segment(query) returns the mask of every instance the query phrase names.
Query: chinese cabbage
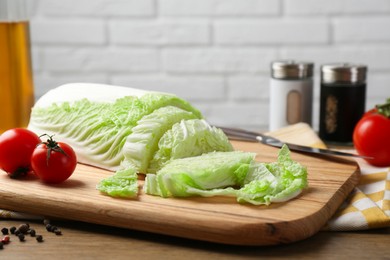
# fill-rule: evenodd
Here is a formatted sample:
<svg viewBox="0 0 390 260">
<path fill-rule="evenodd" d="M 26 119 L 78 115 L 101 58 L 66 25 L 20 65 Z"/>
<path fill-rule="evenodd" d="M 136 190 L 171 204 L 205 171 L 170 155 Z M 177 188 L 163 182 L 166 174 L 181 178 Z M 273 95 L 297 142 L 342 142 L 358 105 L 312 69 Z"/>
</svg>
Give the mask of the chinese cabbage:
<svg viewBox="0 0 390 260">
<path fill-rule="evenodd" d="M 213 152 L 194 157 L 190 157 L 173 160 L 168 163 L 161 169 L 157 173 L 157 175 L 147 174 L 144 187 L 146 193 L 166 197 L 172 196 L 183 197 L 198 195 L 205 196 L 214 196 L 214 192 L 218 195 L 235 195 L 235 190 L 231 188 L 232 186 L 241 185 L 245 179 L 249 166 L 255 155 L 254 153 L 243 152 L 239 151 L 232 151 L 230 152 Z M 221 191 L 227 187 L 231 187 L 226 190 Z"/>
<path fill-rule="evenodd" d="M 194 157 L 173 160 L 167 163 L 156 175 L 148 174 L 146 177 L 144 189 L 147 194 L 156 195 L 163 197 L 212 196 L 222 195 L 227 196 L 236 196 L 238 202 L 243 203 L 247 202 L 256 205 L 264 204 L 267 205 L 273 202 L 281 202 L 289 200 L 300 194 L 303 189 L 307 186 L 307 172 L 305 167 L 294 161 L 290 157 L 290 152 L 287 146 L 285 145 L 280 149 L 277 162 L 269 163 L 259 163 L 254 160 L 255 154 L 236 151 L 230 152 L 214 152 Z"/>
<path fill-rule="evenodd" d="M 138 187 L 137 174 L 135 169 L 130 167 L 126 169 L 117 171 L 114 175 L 100 181 L 98 185 L 97 184 L 97 189 L 106 194 L 115 197 L 120 197 L 127 198 L 136 197 L 138 193 Z"/>
<path fill-rule="evenodd" d="M 99 88 L 96 94 L 92 91 L 84 96 L 74 97 L 74 85 L 67 85 L 58 88 L 58 94 L 64 95 L 60 98 L 61 102 L 50 104 L 48 97 L 56 97 L 56 88 L 43 96 L 32 109 L 30 121 L 28 128 L 39 135 L 44 134 L 55 135 L 56 140 L 66 142 L 74 148 L 77 154 L 79 162 L 88 164 L 111 170 L 115 170 L 119 169 L 120 164 L 124 157 L 122 149 L 128 137 L 139 120 L 145 116 L 162 107 L 168 106 L 172 106 L 180 108 L 194 114 L 197 119 L 202 117 L 199 111 L 191 106 L 188 102 L 174 95 L 155 92 L 147 92 L 140 94 L 136 92 L 137 96 L 126 96 L 115 99 L 110 97 L 111 92 L 113 96 L 117 97 L 116 90 L 120 92 L 124 92 L 123 88 L 119 88 L 112 86 L 107 86 Z M 114 100 L 109 102 L 102 102 L 101 99 L 103 89 L 108 100 Z M 80 93 L 88 92 L 80 90 L 89 85 L 81 85 L 77 88 Z M 133 93 L 133 89 L 129 89 L 129 94 Z"/>
<path fill-rule="evenodd" d="M 138 121 L 136 126 L 132 129 L 132 133 L 128 136 L 123 147 L 123 152 L 125 159 L 123 163 L 124 167 L 134 167 L 139 173 L 146 173 L 152 156 L 157 149 L 159 140 L 165 132 L 172 128 L 172 125 L 186 119 L 193 119 L 197 117 L 195 114 L 173 106 L 167 106 L 158 109 L 148 115 L 146 115 Z"/>
<path fill-rule="evenodd" d="M 221 129 L 210 126 L 204 119 L 195 119 L 191 120 L 183 120 L 179 123 L 177 123 L 161 137 L 158 143 L 158 150 L 154 155 L 150 163 L 148 173 L 154 173 L 168 162 L 168 161 L 181 158 L 196 156 L 214 151 L 233 151 L 233 147 L 224 133 Z"/>
</svg>

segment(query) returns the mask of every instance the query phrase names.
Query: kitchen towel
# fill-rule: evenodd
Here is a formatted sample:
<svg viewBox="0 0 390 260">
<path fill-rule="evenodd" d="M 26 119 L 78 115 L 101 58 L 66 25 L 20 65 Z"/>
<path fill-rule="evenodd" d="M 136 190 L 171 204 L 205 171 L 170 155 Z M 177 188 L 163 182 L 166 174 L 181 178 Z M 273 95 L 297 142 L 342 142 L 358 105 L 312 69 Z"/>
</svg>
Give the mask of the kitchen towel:
<svg viewBox="0 0 390 260">
<path fill-rule="evenodd" d="M 361 175 L 359 183 L 354 189 L 327 224 L 324 229 L 335 231 L 343 231 L 364 230 L 378 228 L 390 227 L 390 168 L 380 168 L 372 166 L 362 159 L 356 159 L 356 160 L 360 167 Z"/>
<path fill-rule="evenodd" d="M 364 230 L 378 228 L 390 227 L 390 167 L 380 168 L 369 165 L 364 159 L 356 159 L 361 171 L 360 179 L 358 184 L 343 203 L 333 216 L 328 222 L 323 229 L 334 231 L 345 231 Z M 285 127 L 269 133 L 267 133 L 284 141 L 304 145 L 320 148 L 327 148 L 324 142 L 320 139 L 316 133 L 308 124 L 300 123 Z M 338 147 L 331 148 L 345 152 L 355 153 L 357 152 L 351 149 L 346 150 Z"/>
</svg>

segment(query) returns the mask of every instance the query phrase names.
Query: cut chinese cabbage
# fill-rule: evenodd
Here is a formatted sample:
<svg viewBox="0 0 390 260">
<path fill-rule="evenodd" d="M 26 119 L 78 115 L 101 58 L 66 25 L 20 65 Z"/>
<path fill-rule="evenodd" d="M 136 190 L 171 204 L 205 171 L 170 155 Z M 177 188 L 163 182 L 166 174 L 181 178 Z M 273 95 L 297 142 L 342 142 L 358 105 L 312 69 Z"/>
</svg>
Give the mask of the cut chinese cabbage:
<svg viewBox="0 0 390 260">
<path fill-rule="evenodd" d="M 170 160 L 196 156 L 214 151 L 233 151 L 233 147 L 224 133 L 221 129 L 209 125 L 205 120 L 194 119 L 192 120 L 183 120 L 179 123 L 176 124 L 162 136 L 158 144 L 158 150 L 154 155 L 150 163 L 148 173 L 154 173 L 163 166 Z"/>
<path fill-rule="evenodd" d="M 257 163 L 252 166 L 245 180 L 245 185 L 237 192 L 237 200 L 240 202 L 249 202 L 256 205 L 263 204 L 269 204 L 272 202 L 281 202 L 286 201 L 300 194 L 303 189 L 307 187 L 307 168 L 292 160 L 290 156 L 290 152 L 287 146 L 285 145 L 280 149 L 277 162 L 269 163 Z"/>
<path fill-rule="evenodd" d="M 222 189 L 238 185 L 242 185 L 250 165 L 256 154 L 247 152 L 235 151 L 230 152 L 213 152 L 194 157 L 190 157 L 173 160 L 166 164 L 162 169 L 157 172 L 157 175 L 147 174 L 144 188 L 146 193 L 166 197 L 172 196 L 183 197 L 196 195 L 207 196 L 213 196 L 213 190 L 219 195 L 228 195 L 235 196 L 235 190 L 230 188 L 222 192 Z"/>
<path fill-rule="evenodd" d="M 154 151 L 159 147 L 160 149 L 155 154 L 155 158 L 162 150 L 166 152 L 164 155 L 164 161 L 159 164 L 154 164 L 154 170 L 158 170 L 167 162 L 179 158 L 190 157 L 213 151 L 232 151 L 233 149 L 225 134 L 221 130 L 210 126 L 204 119 L 192 119 L 186 120 L 183 118 L 194 118 L 193 114 L 178 108 L 168 106 L 161 108 L 146 116 L 139 121 L 137 126 L 133 128 L 133 133 L 129 135 L 123 149 L 125 159 L 122 163 L 122 167 L 126 169 L 130 168 L 137 172 L 144 172 L 149 163 Z M 98 189 L 107 194 L 105 185 L 98 185 Z M 120 194 L 121 186 L 119 186 L 117 196 L 125 197 L 127 194 Z M 167 128 L 170 128 L 173 122 L 180 120 L 182 118 L 180 122 L 174 124 L 170 130 L 166 131 Z M 109 180 L 111 184 L 110 189 L 114 189 L 115 183 Z M 149 180 L 154 177 L 149 174 Z M 226 194 L 225 190 L 220 194 Z M 156 145 L 160 139 L 159 146 Z M 166 133 L 160 138 L 164 132 Z"/>
<path fill-rule="evenodd" d="M 154 92 L 139 92 L 129 89 L 129 94 L 135 93 L 135 96 L 125 96 L 115 99 L 110 96 L 117 97 L 116 91 L 123 93 L 127 93 L 122 87 L 106 86 L 99 86 L 95 92 L 90 86 L 85 84 L 77 85 L 77 92 L 74 84 L 67 84 L 49 92 L 40 99 L 32 110 L 30 121 L 28 128 L 40 135 L 45 133 L 54 136 L 59 141 L 66 142 L 72 146 L 77 154 L 79 162 L 81 162 L 111 170 L 117 170 L 124 157 L 122 150 L 127 138 L 140 119 L 158 109 L 167 106 L 172 106 L 180 108 L 193 114 L 197 118 L 202 118 L 200 112 L 184 100 L 174 95 Z M 103 91 L 110 102 L 101 102 Z M 50 104 L 50 97 L 59 102 Z M 81 92 L 86 96 L 74 96 Z M 63 96 L 56 99 L 56 93 Z M 83 87 L 88 90 L 82 91 Z"/>
<path fill-rule="evenodd" d="M 132 129 L 132 133 L 128 136 L 123 147 L 123 153 L 125 157 L 123 164 L 124 168 L 131 166 L 141 173 L 146 173 L 151 159 L 158 146 L 158 143 L 162 135 L 171 128 L 174 124 L 184 120 L 197 118 L 197 116 L 191 112 L 183 110 L 183 109 L 171 106 L 165 106 L 154 111 L 150 114 L 145 116 L 137 122 L 137 126 Z"/>
<path fill-rule="evenodd" d="M 114 175 L 100 181 L 98 185 L 97 184 L 97 189 L 106 194 L 114 197 L 118 197 L 129 198 L 136 197 L 138 193 L 138 187 L 137 174 L 135 168 L 129 168 L 117 171 Z"/>
<path fill-rule="evenodd" d="M 219 195 L 230 196 L 236 196 L 238 202 L 242 203 L 246 202 L 257 205 L 264 204 L 268 205 L 272 202 L 280 202 L 285 201 L 297 196 L 307 185 L 307 172 L 305 167 L 294 161 L 290 157 L 290 152 L 287 146 L 285 145 L 280 149 L 277 162 L 269 163 L 259 163 L 254 160 L 255 154 L 236 151 L 230 152 L 215 152 L 206 154 L 199 156 L 173 160 L 166 164 L 156 175 L 148 174 L 146 178 L 144 189 L 147 194 L 156 195 L 164 197 L 177 196 L 177 197 L 194 196 L 215 196 Z"/>
</svg>

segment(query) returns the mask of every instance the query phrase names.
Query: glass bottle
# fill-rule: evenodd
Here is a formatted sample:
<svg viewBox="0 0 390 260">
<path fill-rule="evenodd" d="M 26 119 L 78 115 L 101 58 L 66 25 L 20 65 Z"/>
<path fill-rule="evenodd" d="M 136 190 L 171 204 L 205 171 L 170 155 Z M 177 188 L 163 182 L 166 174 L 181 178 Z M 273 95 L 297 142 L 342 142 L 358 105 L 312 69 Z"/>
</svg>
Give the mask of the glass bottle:
<svg viewBox="0 0 390 260">
<path fill-rule="evenodd" d="M 271 63 L 270 96 L 270 100 L 269 127 L 270 131 L 276 130 L 282 127 L 301 122 L 305 122 L 311 125 L 312 119 L 312 115 L 313 77 L 313 63 L 307 62 L 301 62 L 290 60 L 286 60 L 284 61 L 276 61 Z"/>
<path fill-rule="evenodd" d="M 0 112 L 0 134 L 8 129 L 18 127 L 26 127 L 29 120 L 31 108 L 34 102 L 34 92 L 32 72 L 29 31 L 29 22 L 27 18 L 27 3 L 23 0 L 0 0 L 0 97 L 1 101 Z"/>
<path fill-rule="evenodd" d="M 339 64 L 329 64 L 321 66 L 321 79 L 320 102 L 320 115 L 319 134 L 321 139 L 328 143 L 338 145 L 351 145 L 354 127 L 365 112 L 366 92 L 366 77 L 367 67 L 364 65 L 359 65 L 344 63 Z"/>
</svg>

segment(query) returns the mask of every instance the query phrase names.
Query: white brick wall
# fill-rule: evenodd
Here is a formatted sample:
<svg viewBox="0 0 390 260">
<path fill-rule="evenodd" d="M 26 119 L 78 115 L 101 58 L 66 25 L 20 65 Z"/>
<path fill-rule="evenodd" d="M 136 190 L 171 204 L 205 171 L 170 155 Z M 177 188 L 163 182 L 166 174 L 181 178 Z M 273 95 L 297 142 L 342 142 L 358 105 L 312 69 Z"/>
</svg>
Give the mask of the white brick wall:
<svg viewBox="0 0 390 260">
<path fill-rule="evenodd" d="M 201 110 L 211 123 L 264 130 L 268 128 L 269 78 L 269 66 L 271 61 L 278 59 L 308 60 L 315 62 L 314 113 L 313 127 L 318 130 L 319 84 L 319 68 L 321 64 L 332 62 L 354 62 L 366 64 L 368 69 L 367 109 L 390 95 L 390 0 L 332 0 L 324 1 L 300 0 L 81 0 L 53 1 L 49 0 L 30 0 L 32 13 L 31 24 L 31 34 L 33 50 L 33 60 L 36 95 L 40 96 L 49 89 L 68 82 L 88 82 L 105 83 L 174 93 L 190 101 Z"/>
</svg>

